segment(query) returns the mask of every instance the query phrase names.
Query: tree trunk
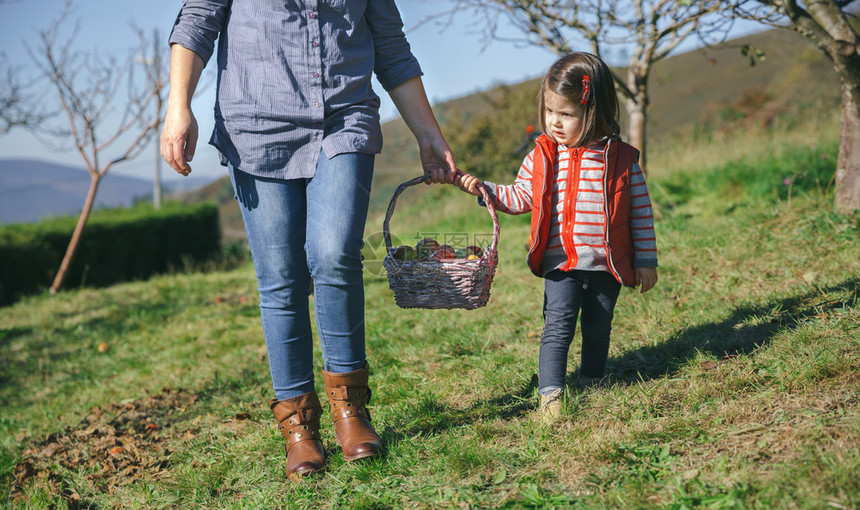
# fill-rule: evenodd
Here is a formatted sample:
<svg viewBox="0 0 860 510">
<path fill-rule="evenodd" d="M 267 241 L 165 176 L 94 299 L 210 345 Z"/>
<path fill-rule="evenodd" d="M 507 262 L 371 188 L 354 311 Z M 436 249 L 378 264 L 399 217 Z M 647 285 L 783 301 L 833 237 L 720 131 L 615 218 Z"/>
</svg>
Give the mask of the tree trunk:
<svg viewBox="0 0 860 510">
<path fill-rule="evenodd" d="M 840 143 L 835 179 L 835 207 L 837 212 L 844 213 L 860 210 L 860 111 L 857 103 L 847 87 L 843 82 Z"/>
<path fill-rule="evenodd" d="M 834 206 L 837 212 L 844 213 L 860 210 L 860 112 L 857 107 L 860 103 L 860 41 L 856 30 L 849 21 L 847 3 L 841 3 L 830 0 L 817 0 L 806 3 L 806 11 L 793 0 L 783 0 L 782 9 L 790 18 L 795 29 L 815 43 L 832 61 L 841 81 L 842 93 L 842 101 L 840 143 L 835 179 Z"/>
<path fill-rule="evenodd" d="M 67 272 L 75 255 L 84 228 L 92 209 L 101 176 L 97 173 L 91 174 L 91 184 L 81 213 L 79 217 L 63 259 L 53 282 L 50 288 L 50 294 L 55 295 L 63 283 Z"/>
<path fill-rule="evenodd" d="M 646 152 L 646 136 L 647 114 L 643 105 L 634 100 L 627 100 L 627 108 L 629 116 L 628 139 L 628 143 L 639 149 L 640 153 L 639 163 L 644 173 L 645 170 Z"/>
<path fill-rule="evenodd" d="M 638 63 L 630 66 L 627 73 L 628 89 L 633 93 L 633 97 L 628 97 L 625 102 L 629 121 L 627 142 L 634 146 L 640 151 L 639 164 L 644 174 L 646 170 L 647 120 L 647 109 L 648 103 L 646 66 Z"/>
</svg>

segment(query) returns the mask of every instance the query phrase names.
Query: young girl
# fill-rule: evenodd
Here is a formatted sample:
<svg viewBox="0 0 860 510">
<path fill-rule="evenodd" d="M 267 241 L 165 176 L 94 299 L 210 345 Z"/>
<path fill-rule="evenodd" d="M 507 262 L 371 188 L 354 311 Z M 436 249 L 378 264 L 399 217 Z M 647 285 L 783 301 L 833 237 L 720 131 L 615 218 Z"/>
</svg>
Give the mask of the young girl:
<svg viewBox="0 0 860 510">
<path fill-rule="evenodd" d="M 544 313 L 545 322 L 539 354 L 539 389 L 542 415 L 548 420 L 559 416 L 569 348 L 573 338 L 577 317 L 581 311 L 582 351 L 579 379 L 583 388 L 599 384 L 604 380 L 613 312 L 621 286 L 641 286 L 642 293 L 651 289 L 657 281 L 657 256 L 651 204 L 644 177 L 638 164 L 638 150 L 619 140 L 618 105 L 613 79 L 607 66 L 596 56 L 586 53 L 571 53 L 561 58 L 550 67 L 543 81 L 539 97 L 539 123 L 543 133 L 536 141 L 536 146 L 524 160 L 513 186 L 484 183 L 494 200 L 497 210 L 511 214 L 532 213 L 528 263 L 534 275 L 545 278 Z M 479 196 L 477 177 L 461 173 L 456 181 L 463 191 Z"/>
</svg>

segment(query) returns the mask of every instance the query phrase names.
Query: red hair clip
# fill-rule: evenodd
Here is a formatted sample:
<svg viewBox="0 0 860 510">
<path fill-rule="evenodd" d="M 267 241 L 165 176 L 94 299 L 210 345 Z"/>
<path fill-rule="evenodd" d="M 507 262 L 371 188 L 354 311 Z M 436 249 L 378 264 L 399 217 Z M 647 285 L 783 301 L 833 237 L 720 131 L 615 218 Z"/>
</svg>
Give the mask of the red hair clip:
<svg viewBox="0 0 860 510">
<path fill-rule="evenodd" d="M 582 81 L 583 89 L 581 103 L 584 104 L 588 104 L 589 100 L 590 84 L 590 79 L 588 75 L 584 75 Z"/>
</svg>

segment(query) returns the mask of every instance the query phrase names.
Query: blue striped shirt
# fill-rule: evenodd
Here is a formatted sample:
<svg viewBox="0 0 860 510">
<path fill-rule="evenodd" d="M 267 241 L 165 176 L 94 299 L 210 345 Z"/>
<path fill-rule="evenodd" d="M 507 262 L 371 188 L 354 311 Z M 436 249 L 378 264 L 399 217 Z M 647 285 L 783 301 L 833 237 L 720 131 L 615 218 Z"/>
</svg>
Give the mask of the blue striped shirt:
<svg viewBox="0 0 860 510">
<path fill-rule="evenodd" d="M 218 75 L 214 130 L 209 143 L 219 150 L 222 161 L 253 175 L 278 178 L 303 178 L 313 176 L 321 149 L 329 157 L 346 152 L 379 153 L 382 147 L 382 137 L 378 111 L 380 102 L 370 83 L 373 71 L 385 89 L 389 90 L 422 73 L 404 35 L 401 17 L 393 0 L 289 0 L 281 2 L 266 0 L 184 0 L 169 39 L 170 44 L 178 44 L 196 53 L 207 63 L 218 39 Z"/>
</svg>

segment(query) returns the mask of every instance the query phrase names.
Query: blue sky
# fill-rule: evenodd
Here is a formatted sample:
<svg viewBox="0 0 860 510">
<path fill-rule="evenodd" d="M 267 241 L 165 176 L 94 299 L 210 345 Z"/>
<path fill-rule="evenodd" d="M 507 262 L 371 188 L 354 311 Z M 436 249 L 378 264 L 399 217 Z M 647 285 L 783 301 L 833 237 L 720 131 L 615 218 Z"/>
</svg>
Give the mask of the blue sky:
<svg viewBox="0 0 860 510">
<path fill-rule="evenodd" d="M 484 48 L 476 26 L 465 15 L 457 16 L 453 24 L 443 30 L 439 24 L 428 23 L 415 26 L 450 3 L 437 0 L 399 0 L 398 4 L 406 26 L 407 36 L 424 71 L 424 83 L 432 104 L 488 88 L 497 83 L 514 83 L 538 76 L 554 61 L 554 55 L 544 49 L 496 41 Z M 129 27 L 132 21 L 149 33 L 157 27 L 165 40 L 182 1 L 178 0 L 77 0 L 71 18 L 79 20 L 80 30 L 75 47 L 85 52 L 94 49 L 123 56 L 133 49 L 137 43 L 136 36 Z M 4 0 L 0 5 L 0 49 L 9 61 L 25 66 L 31 62 L 25 50 L 25 41 L 35 48 L 35 30 L 46 26 L 59 15 L 65 4 L 65 0 Z M 196 185 L 200 179 L 210 180 L 227 174 L 218 163 L 216 151 L 206 143 L 212 128 L 213 86 L 195 100 L 192 106 L 200 126 L 201 137 L 193 165 L 193 179 L 187 183 Z M 53 152 L 26 131 L 18 130 L 0 137 L 0 158 L 34 158 L 76 166 L 83 166 L 80 156 L 73 151 Z M 150 179 L 154 168 L 155 150 L 148 148 L 135 160 L 118 165 L 112 172 Z M 396 111 L 381 87 L 377 86 L 377 93 L 383 98 L 382 115 L 384 121 L 396 115 Z M 165 166 L 162 171 L 165 179 L 182 179 Z M 509 35 L 517 34 L 508 30 Z"/>
</svg>

